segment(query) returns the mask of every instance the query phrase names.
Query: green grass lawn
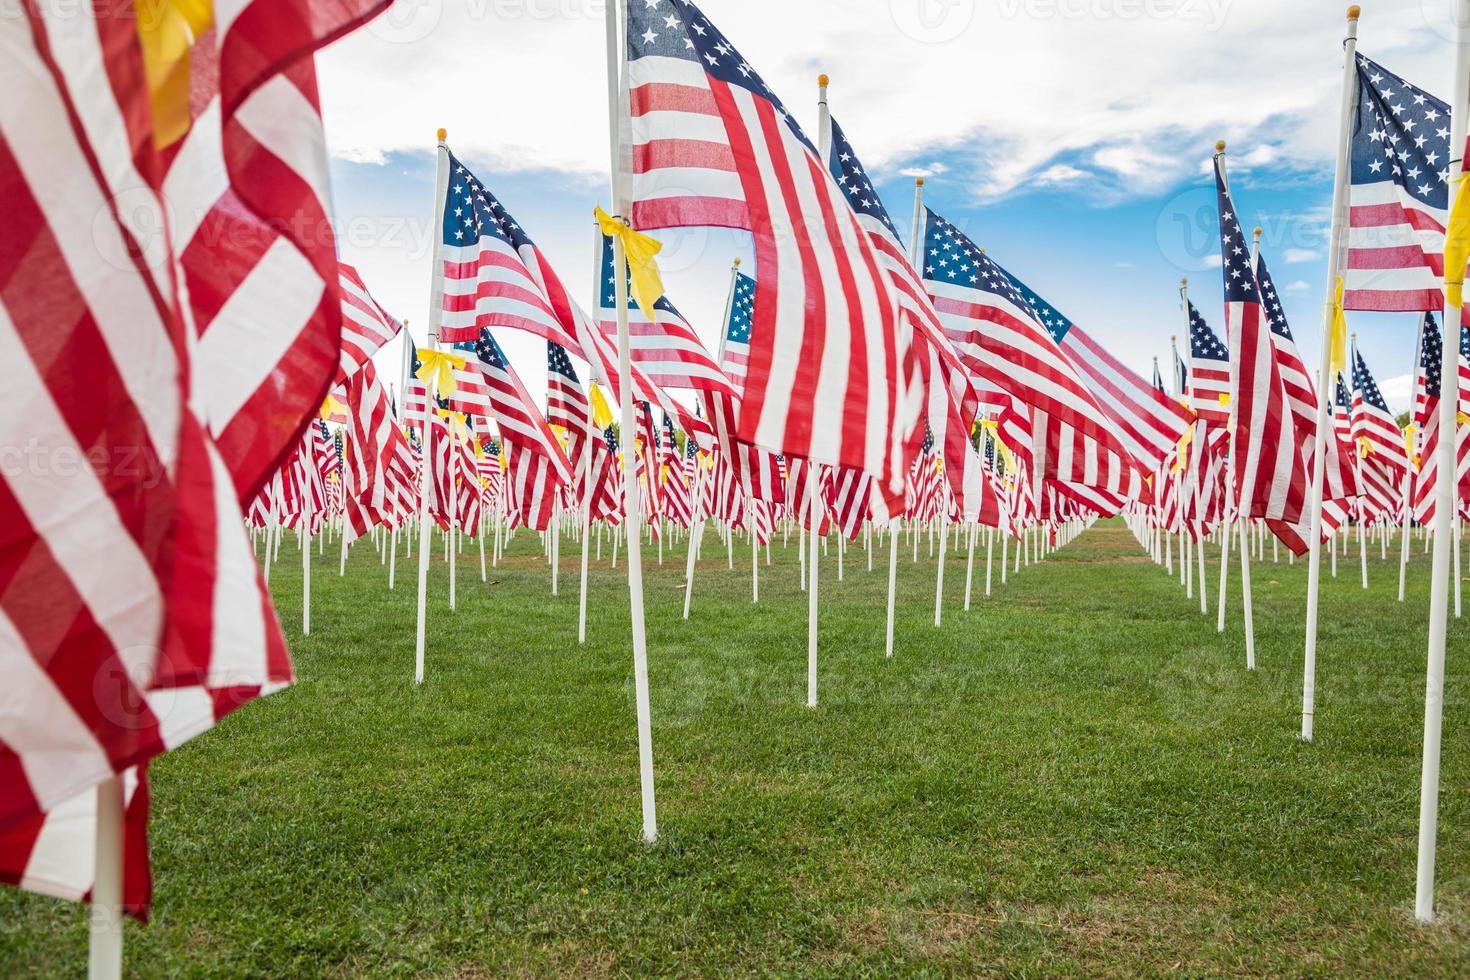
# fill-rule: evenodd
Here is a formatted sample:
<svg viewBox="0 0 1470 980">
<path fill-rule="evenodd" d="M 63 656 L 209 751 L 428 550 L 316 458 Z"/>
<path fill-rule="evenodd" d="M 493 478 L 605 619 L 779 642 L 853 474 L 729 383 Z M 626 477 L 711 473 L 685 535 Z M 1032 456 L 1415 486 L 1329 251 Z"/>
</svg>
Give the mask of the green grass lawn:
<svg viewBox="0 0 1470 980">
<path fill-rule="evenodd" d="M 757 607 L 750 604 L 749 551 L 738 546 L 733 573 L 712 535 L 699 569 L 692 620 L 682 622 L 683 545 L 672 545 L 662 568 L 645 548 L 659 842 L 642 844 L 628 611 L 623 564 L 593 568 L 588 644 L 576 645 L 576 546 L 565 544 L 561 597 L 553 600 L 537 536 L 522 531 L 485 586 L 469 548 L 459 568 L 459 611 L 450 613 L 441 551 L 431 568 L 427 683 L 413 687 L 414 567 L 402 558 L 396 592 L 368 542 L 358 544 L 341 579 L 331 550 L 313 566 L 313 635 L 300 638 L 300 557 L 288 539 L 272 581 L 300 678 L 295 687 L 251 705 L 153 766 L 154 921 L 127 933 L 129 975 L 366 975 L 862 973 L 1466 975 L 1470 970 L 1470 750 L 1463 622 L 1450 629 L 1436 925 L 1419 927 L 1411 919 L 1422 728 L 1428 561 L 1416 551 L 1407 604 L 1396 603 L 1396 561 L 1371 560 L 1372 591 L 1360 589 L 1355 559 L 1324 585 L 1315 745 L 1298 741 L 1305 562 L 1255 567 L 1258 671 L 1246 672 L 1238 601 L 1222 637 L 1210 617 L 1144 555 L 1120 521 L 1106 521 L 984 599 L 982 548 L 973 609 L 962 612 L 963 554 L 950 558 L 944 628 L 933 628 L 934 560 L 901 550 L 896 657 L 883 657 L 885 551 L 871 574 L 858 547 L 838 584 L 834 553 L 822 564 L 821 706 L 805 708 L 806 599 L 798 589 L 796 541 L 775 544 Z M 5 889 L 0 895 L 0 976 L 79 975 L 85 967 L 86 923 L 82 908 Z"/>
</svg>

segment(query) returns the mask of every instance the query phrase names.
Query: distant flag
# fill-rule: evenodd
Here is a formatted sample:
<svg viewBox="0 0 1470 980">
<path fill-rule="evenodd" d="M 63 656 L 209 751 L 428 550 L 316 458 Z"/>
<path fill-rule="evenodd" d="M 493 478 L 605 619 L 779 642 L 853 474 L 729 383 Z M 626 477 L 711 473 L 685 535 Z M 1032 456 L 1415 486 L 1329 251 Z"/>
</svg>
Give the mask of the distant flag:
<svg viewBox="0 0 1470 980">
<path fill-rule="evenodd" d="M 631 358 L 652 382 L 660 387 L 733 392 L 732 386 L 698 338 L 693 328 L 673 305 L 667 295 L 662 295 L 653 305 L 653 320 L 636 304 L 629 304 L 628 319 Z M 598 319 L 598 327 L 615 345 L 617 325 L 613 240 L 604 234 L 601 238 L 601 262 Z"/>
<path fill-rule="evenodd" d="M 1225 289 L 1226 321 L 1237 389 L 1231 393 L 1234 416 L 1233 445 L 1235 485 L 1233 489 L 1242 517 L 1266 519 L 1273 532 L 1298 553 L 1305 553 L 1306 541 L 1292 529 L 1303 523 L 1310 479 L 1271 334 L 1271 327 L 1251 261 L 1251 245 L 1239 224 L 1217 157 L 1215 167 L 1222 248 L 1222 275 Z"/>
<path fill-rule="evenodd" d="M 337 382 L 343 382 L 370 360 L 378 351 L 402 329 L 402 324 L 384 311 L 369 293 L 356 269 L 348 264 L 339 262 L 338 267 L 343 316 L 340 354 Z"/>
<path fill-rule="evenodd" d="M 726 331 L 725 345 L 720 366 L 735 388 L 739 390 L 743 388 L 749 357 L 755 285 L 755 279 L 737 271 L 734 276 L 734 285 Z"/>
<path fill-rule="evenodd" d="M 1193 303 L 1188 303 L 1190 333 L 1190 362 L 1187 374 L 1189 382 L 1188 392 L 1190 405 L 1200 419 L 1210 425 L 1226 425 L 1230 418 L 1230 357 L 1228 349 L 1205 321 Z"/>
</svg>

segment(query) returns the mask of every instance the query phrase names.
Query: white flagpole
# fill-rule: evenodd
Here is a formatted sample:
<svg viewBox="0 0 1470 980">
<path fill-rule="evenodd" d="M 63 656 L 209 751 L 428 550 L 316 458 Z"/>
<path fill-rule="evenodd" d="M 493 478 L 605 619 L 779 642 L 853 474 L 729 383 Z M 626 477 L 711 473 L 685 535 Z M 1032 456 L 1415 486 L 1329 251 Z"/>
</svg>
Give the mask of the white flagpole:
<svg viewBox="0 0 1470 980">
<path fill-rule="evenodd" d="M 987 545 L 985 591 L 987 597 L 992 594 L 992 575 L 994 542 L 998 528 L 987 528 Z"/>
<path fill-rule="evenodd" d="M 615 235 L 613 241 L 621 429 L 620 450 L 623 455 L 624 516 L 627 533 L 627 568 L 629 584 L 642 813 L 642 837 L 646 843 L 657 839 L 657 830 L 642 573 L 638 491 L 631 452 L 635 430 L 632 391 L 630 343 L 628 320 L 628 278 L 626 260 L 621 238 Z M 622 57 L 618 1 L 606 5 L 606 36 L 612 202 L 617 220 L 622 220 L 626 209 L 622 152 L 622 119 L 626 104 L 621 97 L 620 68 Z"/>
<path fill-rule="evenodd" d="M 1447 306 L 1443 320 L 1439 418 L 1440 435 L 1433 535 L 1431 595 L 1425 703 L 1425 724 L 1422 767 L 1415 912 L 1417 920 L 1428 923 L 1434 918 L 1433 898 L 1444 684 L 1445 649 L 1448 613 L 1448 591 L 1457 483 L 1456 463 L 1459 380 L 1458 364 L 1460 309 Z M 1455 82 L 1451 99 L 1451 128 L 1449 172 L 1458 176 L 1451 182 L 1451 191 L 1457 191 L 1466 135 L 1466 112 L 1470 91 L 1470 0 L 1455 0 Z M 1465 269 L 1445 267 L 1446 302 L 1451 288 L 1463 281 Z M 1455 193 L 1450 193 L 1451 215 L 1446 227 L 1453 227 Z"/>
<path fill-rule="evenodd" d="M 965 611 L 969 611 L 971 603 L 974 561 L 975 541 L 978 531 L 978 525 L 971 524 L 967 526 L 967 551 L 964 608 Z"/>
<path fill-rule="evenodd" d="M 282 492 L 279 471 L 272 476 L 271 489 L 271 501 L 267 526 L 264 574 L 264 582 L 268 589 L 270 583 L 271 569 L 278 544 L 277 532 L 280 521 L 280 497 Z"/>
<path fill-rule="evenodd" d="M 124 791 L 121 777 L 115 775 L 96 786 L 96 824 L 94 844 L 94 879 L 89 917 L 89 945 L 88 980 L 121 980 L 122 969 L 124 926 L 123 922 L 124 834 Z"/>
<path fill-rule="evenodd" d="M 425 668 L 426 604 L 426 587 L 431 544 L 428 509 L 431 490 L 432 451 L 429 418 L 436 392 L 436 378 L 432 373 L 425 383 L 425 399 L 422 423 L 419 519 L 419 557 L 417 601 L 415 664 L 415 684 L 423 683 Z M 436 232 L 434 239 L 431 275 L 430 322 L 427 340 L 429 349 L 436 349 L 439 318 L 442 307 L 443 248 L 441 235 Z M 445 130 L 441 128 L 437 134 L 437 162 L 434 209 L 436 229 L 442 228 L 444 202 L 449 180 L 449 161 Z"/>
<path fill-rule="evenodd" d="M 1352 115 L 1356 99 L 1356 45 L 1359 8 L 1353 5 L 1347 11 L 1347 34 L 1342 46 L 1344 59 L 1338 135 L 1335 150 L 1336 161 L 1326 288 L 1322 317 L 1322 331 L 1309 529 L 1309 554 L 1301 738 L 1309 742 L 1313 739 L 1316 651 L 1318 638 L 1324 486 L 1328 428 L 1330 424 L 1330 392 L 1336 385 L 1330 367 L 1336 303 L 1336 284 L 1344 263 L 1347 237 L 1348 148 Z M 1332 575 L 1336 577 L 1336 544 L 1332 541 Z"/>
<path fill-rule="evenodd" d="M 934 520 L 940 527 L 939 544 L 939 552 L 937 562 L 935 607 L 934 618 L 934 624 L 937 629 L 941 624 L 944 574 L 947 555 L 948 534 L 947 514 L 941 512 Z M 943 505 L 941 501 L 941 510 Z"/>
<path fill-rule="evenodd" d="M 816 708 L 818 701 L 818 607 L 819 558 L 818 539 L 821 521 L 820 480 L 816 462 L 807 460 L 807 489 L 809 496 L 810 541 L 808 548 L 808 676 L 807 707 Z M 825 167 L 830 144 L 831 132 L 827 92 L 829 78 L 825 73 L 818 76 L 818 157 Z"/>
<path fill-rule="evenodd" d="M 587 398 L 588 406 L 584 434 L 582 481 L 584 491 L 581 509 L 582 538 L 579 597 L 578 644 L 585 644 L 588 586 L 589 552 L 591 541 L 591 504 L 594 492 L 590 484 L 591 474 L 591 462 L 596 448 L 591 440 L 596 439 L 592 393 L 593 379 L 589 369 Z"/>
<path fill-rule="evenodd" d="M 304 475 L 304 485 L 302 489 L 302 514 L 301 518 L 302 536 L 302 566 L 303 586 L 302 631 L 303 635 L 310 635 L 311 589 L 311 547 L 312 539 L 310 522 L 312 517 L 311 502 L 311 471 L 316 469 L 314 450 L 308 453 L 306 466 L 310 468 Z M 309 448 L 313 443 L 309 438 L 306 444 Z"/>
<path fill-rule="evenodd" d="M 686 558 L 686 590 L 683 615 L 686 621 L 689 617 L 698 550 L 696 541 L 702 539 L 706 518 L 699 508 L 702 491 L 703 465 L 696 465 L 692 491 L 691 512 L 700 514 L 697 522 L 692 522 Z M 735 257 L 732 261 L 727 296 L 717 349 L 716 362 L 723 369 L 723 359 L 727 343 L 727 335 L 741 259 Z"/>
</svg>

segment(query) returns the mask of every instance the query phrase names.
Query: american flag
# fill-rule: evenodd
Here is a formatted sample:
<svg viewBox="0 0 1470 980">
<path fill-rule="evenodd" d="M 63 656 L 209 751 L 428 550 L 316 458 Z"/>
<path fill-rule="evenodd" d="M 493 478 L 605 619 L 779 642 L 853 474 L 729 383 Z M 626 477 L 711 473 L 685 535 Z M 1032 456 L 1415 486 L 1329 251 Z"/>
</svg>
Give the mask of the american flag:
<svg viewBox="0 0 1470 980">
<path fill-rule="evenodd" d="M 557 484 L 543 492 L 548 495 L 558 486 L 568 485 L 572 481 L 570 465 L 559 442 L 488 328 L 482 328 L 478 341 L 463 352 L 468 358 L 467 363 L 476 368 L 482 376 L 489 416 L 496 421 L 502 441 L 547 459 L 547 466 L 537 473 L 544 473 Z M 511 460 L 513 479 L 520 456 L 513 454 Z M 527 466 L 521 470 L 522 477 L 530 470 Z"/>
<path fill-rule="evenodd" d="M 365 364 L 390 340 L 402 329 L 402 324 L 385 312 L 369 293 L 356 269 L 345 263 L 338 263 L 339 282 L 342 304 L 342 328 L 337 383 L 343 383 Z"/>
<path fill-rule="evenodd" d="M 1192 302 L 1188 302 L 1190 355 L 1188 392 L 1190 404 L 1200 419 L 1210 425 L 1227 425 L 1230 418 L 1230 370 L 1229 351 L 1206 322 Z"/>
<path fill-rule="evenodd" d="M 733 393 L 734 388 L 699 340 L 694 330 L 664 294 L 654 305 L 654 319 L 650 320 L 638 304 L 628 301 L 628 322 L 631 361 L 640 367 L 651 382 L 663 388 L 691 389 Z M 598 327 L 611 344 L 616 344 L 617 319 L 613 246 L 611 237 L 603 235 L 601 239 L 601 253 Z M 631 282 L 625 262 L 626 294 L 631 297 Z"/>
<path fill-rule="evenodd" d="M 1413 478 L 1411 499 L 1414 519 L 1427 526 L 1434 520 L 1436 505 L 1435 495 L 1439 462 L 1441 374 L 1443 342 L 1438 321 L 1432 314 L 1426 313 L 1422 330 L 1418 377 L 1416 381 L 1415 422 L 1419 429 L 1419 467 Z M 1462 507 L 1470 493 L 1470 477 L 1470 432 L 1465 425 L 1457 425 L 1456 459 L 1457 463 L 1457 504 Z M 1461 327 L 1460 331 L 1459 364 L 1461 391 L 1458 413 L 1465 413 L 1470 402 L 1470 394 L 1465 383 L 1470 376 L 1470 328 Z"/>
<path fill-rule="evenodd" d="M 1307 547 L 1300 537 L 1286 530 L 1303 522 L 1310 479 L 1272 339 L 1271 327 L 1251 261 L 1250 246 L 1237 218 L 1218 158 L 1215 162 L 1227 328 L 1237 388 L 1231 397 L 1234 419 L 1235 495 L 1242 517 L 1267 519 L 1274 533 L 1300 554 Z"/>
<path fill-rule="evenodd" d="M 576 371 L 565 348 L 547 341 L 548 371 L 548 384 L 546 420 L 548 425 L 562 428 L 567 434 L 567 453 L 577 488 L 576 498 L 585 502 L 584 471 L 589 464 L 585 457 L 588 447 L 597 442 L 598 434 L 590 417 L 590 401 L 582 387 Z"/>
<path fill-rule="evenodd" d="M 872 485 L 871 477 L 864 472 L 838 466 L 829 485 L 825 502 L 829 510 L 834 516 L 838 532 L 850 540 L 855 540 L 862 529 L 863 522 L 868 516 Z"/>
<path fill-rule="evenodd" d="M 743 389 L 749 358 L 755 286 L 755 279 L 737 271 L 735 275 L 726 330 L 725 343 L 720 366 L 736 390 Z"/>
<path fill-rule="evenodd" d="M 714 435 L 714 444 L 732 467 L 746 495 L 758 499 L 778 502 L 784 492 L 776 463 L 776 454 L 743 441 L 739 435 L 740 402 L 737 396 L 725 392 L 707 391 L 701 395 L 706 417 Z M 736 271 L 732 288 L 729 313 L 725 327 L 726 338 L 721 358 L 721 367 L 737 390 L 742 385 L 748 356 L 755 280 Z"/>
<path fill-rule="evenodd" d="M 1344 277 L 1344 309 L 1377 311 L 1424 311 L 1443 308 L 1443 253 L 1449 202 L 1450 106 L 1360 54 L 1356 66 L 1358 98 L 1352 121 L 1347 268 Z"/>
<path fill-rule="evenodd" d="M 411 485 L 414 466 L 411 451 L 393 415 L 391 401 L 385 388 L 377 376 L 375 365 L 370 360 L 349 381 L 347 400 L 351 422 L 350 431 L 353 445 L 351 477 L 358 502 L 375 521 L 392 509 L 398 483 Z"/>
<path fill-rule="evenodd" d="M 448 153 L 450 173 L 443 213 L 442 238 L 442 308 L 438 338 L 442 342 L 477 342 L 484 327 L 520 328 L 568 348 L 581 349 L 570 317 L 545 290 L 548 278 L 560 285 L 534 243 L 494 195 L 452 153 Z"/>
<path fill-rule="evenodd" d="M 739 419 L 739 435 L 746 441 L 773 451 L 788 451 L 823 463 L 853 466 L 878 476 L 889 497 L 902 490 L 903 442 L 913 423 L 903 416 L 902 370 L 908 351 L 900 345 L 894 291 L 875 249 L 812 144 L 782 104 L 723 34 L 693 5 L 682 0 L 646 0 L 628 10 L 627 55 L 631 105 L 633 222 L 640 228 L 722 224 L 751 230 L 758 270 L 749 363 Z"/>
<path fill-rule="evenodd" d="M 1153 359 L 1153 387 L 1161 394 L 1167 395 L 1167 390 L 1162 377 L 1157 358 Z"/>
<path fill-rule="evenodd" d="M 448 409 L 470 416 L 490 417 L 492 410 L 492 398 L 489 381 L 477 364 L 477 346 L 479 341 L 451 344 L 452 353 L 463 359 L 463 366 L 452 366 L 452 373 L 456 388 L 451 392 L 438 391 L 440 398 Z"/>
<path fill-rule="evenodd" d="M 1160 387 L 1154 387 L 1129 369 L 1086 332 L 1013 275 L 1005 273 L 1069 361 L 1104 413 L 1113 422 L 1112 431 L 1135 466 L 1144 472 L 1157 469 L 1174 449 L 1193 420 L 1193 414 Z"/>
<path fill-rule="evenodd" d="M 1353 442 L 1360 447 L 1365 462 L 1374 467 L 1385 469 L 1394 475 L 1395 483 L 1409 471 L 1410 463 L 1406 453 L 1403 435 L 1361 353 L 1354 351 L 1354 390 L 1351 437 Z"/>
<path fill-rule="evenodd" d="M 868 233 L 890 277 L 898 299 L 900 313 L 914 330 L 915 345 L 908 384 L 917 399 L 919 386 L 926 384 L 941 387 L 954 405 L 954 410 L 966 432 L 973 425 L 979 405 L 967 370 L 949 338 L 907 250 L 900 241 L 895 226 L 846 135 L 835 119 L 830 119 L 828 168 L 843 191 L 861 226 Z M 916 446 L 922 434 L 917 424 L 920 412 L 906 411 L 916 422 L 911 438 Z"/>
<path fill-rule="evenodd" d="M 148 760 L 200 733 L 243 702 L 291 681 L 290 660 L 242 528 L 242 512 L 299 442 L 336 372 L 341 315 L 312 53 L 375 14 L 383 4 L 345 2 L 306 17 L 297 1 L 254 0 L 193 33 L 185 84 L 149 88 L 136 20 L 102 5 L 12 7 L 3 17 L 5 98 L 0 100 L 0 194 L 6 221 L 0 276 L 0 334 L 8 343 L 0 443 L 113 460 L 102 469 L 6 468 L 0 478 L 6 552 L 26 560 L 9 574 L 0 605 L 7 632 L 0 663 L 10 696 L 1 712 L 0 880 L 70 899 L 85 899 L 92 889 L 96 786 L 119 775 L 127 798 L 124 899 L 133 914 L 145 915 L 150 892 L 146 838 Z"/>
<path fill-rule="evenodd" d="M 1403 436 L 1361 354 L 1355 351 L 1350 436 L 1359 458 L 1360 519 L 1366 524 L 1374 523 L 1378 518 L 1396 513 L 1404 497 L 1405 481 L 1412 469 Z"/>
<path fill-rule="evenodd" d="M 1296 344 L 1275 289 L 1263 255 L 1257 254 L 1255 274 L 1270 330 L 1271 338 L 1282 381 L 1295 422 L 1296 434 L 1310 475 L 1312 471 L 1317 425 L 1317 400 L 1316 387 Z M 1324 535 L 1333 530 L 1342 522 L 1345 506 L 1357 493 L 1354 469 L 1351 458 L 1335 440 L 1325 440 L 1324 501 L 1334 506 L 1324 506 Z"/>
<path fill-rule="evenodd" d="M 984 384 L 1007 394 L 1033 412 L 1047 416 L 1043 428 L 1060 436 L 1064 426 L 1097 449 L 1093 482 L 1104 486 L 1118 479 L 1121 471 L 1132 471 L 1132 464 L 1114 432 L 1114 424 L 1093 397 L 1073 365 L 1038 318 L 1019 286 L 960 230 L 927 207 L 924 211 L 924 278 L 946 331 L 973 374 Z M 1054 448 L 1043 442 L 1036 451 Z M 1056 457 L 1048 453 L 1048 464 Z"/>
</svg>

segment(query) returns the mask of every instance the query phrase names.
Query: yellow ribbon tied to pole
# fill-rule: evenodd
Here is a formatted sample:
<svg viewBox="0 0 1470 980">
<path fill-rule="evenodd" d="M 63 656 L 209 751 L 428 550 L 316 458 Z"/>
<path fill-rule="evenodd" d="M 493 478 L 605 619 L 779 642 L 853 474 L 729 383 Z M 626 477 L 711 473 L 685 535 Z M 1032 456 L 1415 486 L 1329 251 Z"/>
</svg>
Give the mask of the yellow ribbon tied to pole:
<svg viewBox="0 0 1470 980">
<path fill-rule="evenodd" d="M 466 416 L 460 412 L 441 408 L 436 410 L 439 416 L 447 421 L 452 435 L 456 440 L 463 440 L 468 438 L 469 434 L 466 424 Z"/>
<path fill-rule="evenodd" d="M 428 384 L 433 378 L 439 395 L 451 395 L 457 388 L 457 383 L 454 378 L 453 370 L 464 368 L 466 361 L 463 356 L 450 354 L 433 349 L 417 348 L 417 355 L 421 363 L 415 374 L 418 379 Z"/>
<path fill-rule="evenodd" d="M 593 210 L 603 234 L 621 242 L 629 271 L 632 297 L 649 321 L 655 320 L 654 305 L 664 294 L 664 289 L 654 257 L 661 249 L 661 244 L 650 236 L 636 231 L 622 221 L 610 216 L 598 206 Z"/>
<path fill-rule="evenodd" d="M 1345 370 L 1347 363 L 1347 325 L 1343 307 L 1344 285 L 1343 278 L 1339 275 L 1336 280 L 1333 304 L 1329 354 L 1329 376 L 1333 377 Z"/>
<path fill-rule="evenodd" d="M 1447 306 L 1457 308 L 1462 306 L 1463 282 L 1467 264 L 1470 260 L 1470 181 L 1466 181 L 1466 174 L 1462 172 L 1454 176 L 1452 182 L 1457 186 L 1446 234 L 1444 260 Z"/>
<path fill-rule="evenodd" d="M 1360 436 L 1357 441 L 1359 456 L 1362 459 L 1366 459 L 1376 452 L 1370 440 L 1365 436 Z"/>
<path fill-rule="evenodd" d="M 345 412 L 342 405 L 329 393 L 326 397 L 321 407 L 319 415 L 321 419 L 329 420 L 340 412 Z"/>
<path fill-rule="evenodd" d="M 599 386 L 593 382 L 590 387 L 590 398 L 593 411 L 593 420 L 598 429 L 605 429 L 613 423 L 613 415 L 609 405 Z"/>
</svg>

